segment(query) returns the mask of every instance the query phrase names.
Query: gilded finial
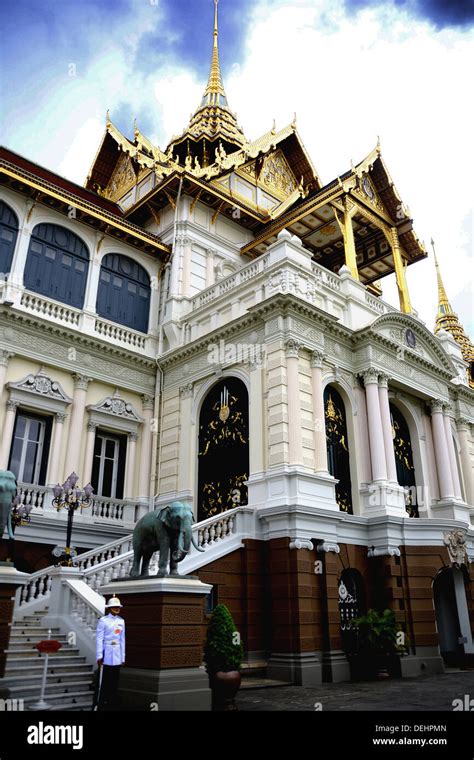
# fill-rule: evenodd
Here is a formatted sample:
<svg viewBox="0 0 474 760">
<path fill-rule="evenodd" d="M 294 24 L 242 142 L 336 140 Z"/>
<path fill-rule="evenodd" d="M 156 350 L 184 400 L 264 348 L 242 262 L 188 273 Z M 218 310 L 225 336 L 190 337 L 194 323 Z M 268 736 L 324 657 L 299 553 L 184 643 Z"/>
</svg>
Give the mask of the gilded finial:
<svg viewBox="0 0 474 760">
<path fill-rule="evenodd" d="M 109 127 L 111 124 L 110 115 L 110 111 L 111 110 L 107 109 L 106 114 L 106 127 Z"/>
<path fill-rule="evenodd" d="M 298 113 L 294 112 L 294 116 L 292 124 L 291 123 L 292 128 L 296 128 L 297 122 L 297 114 Z"/>
<path fill-rule="evenodd" d="M 380 137 L 381 136 L 377 135 L 377 140 L 376 149 L 379 154 L 380 154 L 381 150 L 381 144 Z"/>
<path fill-rule="evenodd" d="M 139 133 L 139 129 L 137 121 L 137 119 L 135 116 L 134 121 L 134 132 L 136 137 L 137 137 Z"/>
<path fill-rule="evenodd" d="M 276 119 L 273 119 L 273 124 L 271 132 L 273 134 L 277 133 L 276 132 Z"/>
</svg>

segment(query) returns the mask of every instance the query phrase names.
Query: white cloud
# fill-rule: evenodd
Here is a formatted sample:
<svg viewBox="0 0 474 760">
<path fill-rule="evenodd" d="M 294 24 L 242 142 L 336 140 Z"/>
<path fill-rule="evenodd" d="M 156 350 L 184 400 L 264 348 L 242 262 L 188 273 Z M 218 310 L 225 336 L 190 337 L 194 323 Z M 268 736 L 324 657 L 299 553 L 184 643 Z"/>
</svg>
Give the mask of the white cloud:
<svg viewBox="0 0 474 760">
<path fill-rule="evenodd" d="M 324 183 L 350 168 L 350 160 L 359 161 L 374 147 L 379 134 L 382 140 L 382 152 L 401 195 L 410 208 L 418 235 L 427 243 L 434 237 L 448 294 L 466 327 L 473 322 L 465 292 L 472 288 L 472 136 L 473 110 L 469 78 L 472 65 L 472 36 L 461 30 L 436 30 L 426 22 L 414 19 L 392 5 L 368 9 L 348 18 L 340 0 L 330 3 L 311 0 L 263 0 L 256 2 L 242 58 L 224 76 L 229 101 L 248 137 L 254 139 L 271 127 L 274 116 L 280 128 L 290 122 L 297 111 L 299 131 Z M 143 73 L 130 67 L 143 35 L 162 25 L 161 9 L 135 0 L 136 12 L 131 36 L 129 24 L 110 41 L 106 50 L 97 45 L 97 54 L 84 71 L 52 91 L 49 106 L 19 122 L 19 135 L 24 153 L 82 183 L 100 142 L 107 106 L 113 111 L 126 102 L 140 121 L 140 113 L 153 114 L 156 133 L 148 135 L 164 148 L 172 135 L 181 131 L 199 102 L 205 82 L 198 81 L 194 72 L 169 62 L 158 71 Z M 435 320 L 437 287 L 433 264 L 431 259 L 408 268 L 408 278 L 413 305 L 431 329 Z M 396 290 L 385 278 L 383 296 L 397 305 Z M 201 32 L 209 35 L 209 58 L 212 44 L 211 29 Z"/>
</svg>

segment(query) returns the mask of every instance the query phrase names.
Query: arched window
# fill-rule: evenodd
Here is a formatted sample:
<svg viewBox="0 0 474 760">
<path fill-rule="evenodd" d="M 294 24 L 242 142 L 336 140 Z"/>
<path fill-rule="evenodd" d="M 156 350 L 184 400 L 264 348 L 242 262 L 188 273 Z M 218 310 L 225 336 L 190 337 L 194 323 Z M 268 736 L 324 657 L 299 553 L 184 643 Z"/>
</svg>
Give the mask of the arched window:
<svg viewBox="0 0 474 760">
<path fill-rule="evenodd" d="M 133 260 L 120 254 L 111 253 L 105 256 L 102 262 L 97 301 L 97 314 L 102 317 L 142 332 L 148 332 L 150 300 L 151 289 L 149 276 L 143 267 Z"/>
<path fill-rule="evenodd" d="M 16 242 L 18 233 L 18 220 L 11 208 L 2 201 L 0 201 L 0 277 L 4 274 L 4 278 L 10 271 Z"/>
<path fill-rule="evenodd" d="M 331 386 L 327 386 L 324 393 L 325 420 L 328 463 L 329 473 L 339 481 L 336 485 L 336 500 L 341 510 L 350 514 L 353 513 L 347 429 L 345 409 L 343 401 L 337 390 Z"/>
<path fill-rule="evenodd" d="M 58 225 L 45 223 L 37 225 L 33 231 L 30 242 L 25 269 L 24 280 L 26 288 L 37 293 L 41 294 L 79 309 L 83 307 L 89 263 L 89 253 L 87 247 L 79 237 L 69 230 Z"/>
<path fill-rule="evenodd" d="M 209 392 L 202 406 L 199 423 L 198 521 L 202 520 L 221 512 L 247 503 L 247 488 L 245 484 L 249 475 L 248 393 L 243 382 L 236 378 L 226 378 L 215 385 Z"/>
<path fill-rule="evenodd" d="M 406 420 L 398 408 L 394 405 L 390 403 L 390 409 L 392 424 L 392 433 L 396 465 L 398 483 L 405 488 L 406 496 L 405 502 L 407 511 L 410 517 L 419 517 L 417 502 L 417 496 L 414 465 L 410 434 Z"/>
</svg>

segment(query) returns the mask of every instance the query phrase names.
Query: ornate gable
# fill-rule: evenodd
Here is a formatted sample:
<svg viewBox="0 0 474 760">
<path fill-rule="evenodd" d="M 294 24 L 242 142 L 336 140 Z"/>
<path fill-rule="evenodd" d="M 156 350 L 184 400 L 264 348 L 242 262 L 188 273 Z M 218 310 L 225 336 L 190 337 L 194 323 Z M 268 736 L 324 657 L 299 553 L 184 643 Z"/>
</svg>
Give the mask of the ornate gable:
<svg viewBox="0 0 474 760">
<path fill-rule="evenodd" d="M 289 196 L 298 188 L 298 183 L 282 150 L 278 150 L 262 159 L 256 160 L 237 169 L 237 173 L 247 179 L 251 180 L 254 185 L 256 181 L 260 187 L 268 192 L 273 196 L 281 200 L 285 200 Z"/>
<path fill-rule="evenodd" d="M 108 198 L 114 201 L 118 200 L 130 189 L 135 185 L 137 179 L 130 156 L 126 153 L 122 153 L 118 161 L 114 171 L 107 187 L 105 194 Z"/>
</svg>

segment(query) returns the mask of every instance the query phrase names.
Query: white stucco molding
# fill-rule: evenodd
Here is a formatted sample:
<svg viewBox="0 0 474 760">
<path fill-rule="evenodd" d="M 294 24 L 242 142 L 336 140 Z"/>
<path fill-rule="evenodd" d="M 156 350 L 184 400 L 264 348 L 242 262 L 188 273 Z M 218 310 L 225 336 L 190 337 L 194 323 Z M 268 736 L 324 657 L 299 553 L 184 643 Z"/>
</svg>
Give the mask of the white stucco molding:
<svg viewBox="0 0 474 760">
<path fill-rule="evenodd" d="M 40 370 L 36 375 L 30 374 L 20 381 L 7 383 L 7 387 L 10 393 L 9 401 L 19 405 L 26 406 L 32 408 L 55 413 L 65 413 L 67 407 L 72 403 L 72 399 L 64 391 L 61 385 L 49 376 L 44 370 Z"/>
<path fill-rule="evenodd" d="M 90 405 L 86 408 L 89 413 L 89 423 L 93 423 L 111 429 L 127 433 L 137 434 L 139 427 L 143 422 L 143 418 L 137 414 L 133 405 L 122 399 L 118 389 L 113 396 L 108 396 L 96 405 Z"/>
</svg>

